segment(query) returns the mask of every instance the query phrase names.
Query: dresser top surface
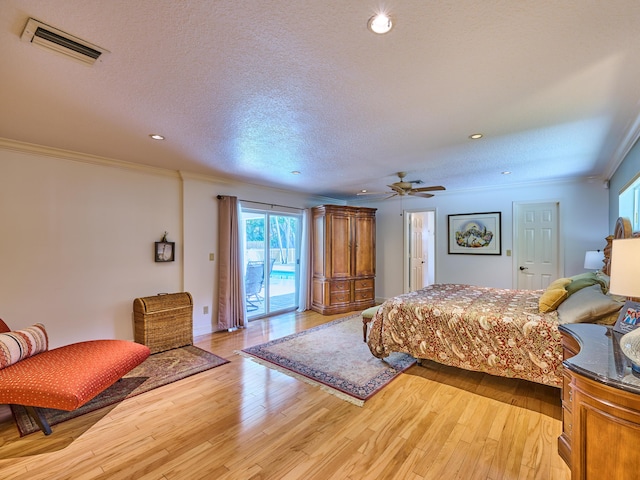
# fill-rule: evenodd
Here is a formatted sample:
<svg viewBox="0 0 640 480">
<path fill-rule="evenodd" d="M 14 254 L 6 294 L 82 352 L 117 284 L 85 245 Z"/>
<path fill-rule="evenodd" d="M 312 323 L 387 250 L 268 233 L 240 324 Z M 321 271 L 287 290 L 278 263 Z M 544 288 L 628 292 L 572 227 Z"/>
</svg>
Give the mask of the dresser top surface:
<svg viewBox="0 0 640 480">
<path fill-rule="evenodd" d="M 560 331 L 573 337 L 580 345 L 580 352 L 573 357 L 564 360 L 563 365 L 570 370 L 593 380 L 628 392 L 640 394 L 640 378 L 632 374 L 630 361 L 622 352 L 620 348 L 620 339 L 623 334 L 613 331 L 613 327 L 593 324 L 571 324 L 558 326 Z"/>
</svg>

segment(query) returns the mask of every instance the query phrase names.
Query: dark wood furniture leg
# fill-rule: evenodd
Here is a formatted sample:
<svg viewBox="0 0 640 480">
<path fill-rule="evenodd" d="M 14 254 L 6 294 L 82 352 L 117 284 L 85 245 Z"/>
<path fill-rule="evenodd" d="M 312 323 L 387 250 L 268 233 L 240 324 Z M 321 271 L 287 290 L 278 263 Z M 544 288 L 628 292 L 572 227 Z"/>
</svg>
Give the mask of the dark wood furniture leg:
<svg viewBox="0 0 640 480">
<path fill-rule="evenodd" d="M 25 406 L 26 411 L 32 418 L 36 423 L 45 435 L 50 435 L 52 432 L 50 426 L 44 417 L 44 416 L 39 408 L 31 406 Z"/>
</svg>

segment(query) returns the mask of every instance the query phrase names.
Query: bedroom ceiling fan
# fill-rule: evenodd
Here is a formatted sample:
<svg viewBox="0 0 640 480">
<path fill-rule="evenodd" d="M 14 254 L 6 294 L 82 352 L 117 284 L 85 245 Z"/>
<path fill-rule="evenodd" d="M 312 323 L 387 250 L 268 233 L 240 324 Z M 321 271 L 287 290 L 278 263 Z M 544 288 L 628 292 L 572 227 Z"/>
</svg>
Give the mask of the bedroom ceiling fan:
<svg viewBox="0 0 640 480">
<path fill-rule="evenodd" d="M 378 195 L 385 194 L 390 195 L 386 198 L 391 198 L 395 196 L 404 196 L 408 195 L 426 198 L 434 197 L 434 195 L 426 192 L 447 190 L 442 186 L 431 186 L 414 188 L 414 184 L 423 184 L 422 180 L 405 181 L 406 172 L 398 172 L 399 181 L 398 181 L 387 186 L 393 191 L 387 192 L 361 192 L 356 195 Z"/>
</svg>

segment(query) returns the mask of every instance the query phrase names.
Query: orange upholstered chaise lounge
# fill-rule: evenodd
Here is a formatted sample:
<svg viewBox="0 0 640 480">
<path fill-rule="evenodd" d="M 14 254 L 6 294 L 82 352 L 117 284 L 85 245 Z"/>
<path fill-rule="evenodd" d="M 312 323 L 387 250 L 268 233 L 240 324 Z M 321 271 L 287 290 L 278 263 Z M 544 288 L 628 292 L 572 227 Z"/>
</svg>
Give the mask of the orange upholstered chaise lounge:
<svg viewBox="0 0 640 480">
<path fill-rule="evenodd" d="M 149 348 L 137 343 L 121 340 L 93 340 L 68 345 L 50 350 L 45 345 L 43 350 L 0 369 L 0 404 L 24 405 L 45 435 L 51 434 L 51 428 L 38 408 L 50 408 L 70 411 L 78 408 L 112 385 L 149 356 L 150 352 Z M 11 341 L 11 335 L 19 336 L 21 332 L 11 332 L 8 326 L 0 318 L 0 335 L 10 345 L 0 343 L 0 360 L 7 364 L 6 359 L 9 354 L 15 354 Z M 45 339 L 44 344 L 48 343 L 44 329 L 40 324 Z"/>
</svg>

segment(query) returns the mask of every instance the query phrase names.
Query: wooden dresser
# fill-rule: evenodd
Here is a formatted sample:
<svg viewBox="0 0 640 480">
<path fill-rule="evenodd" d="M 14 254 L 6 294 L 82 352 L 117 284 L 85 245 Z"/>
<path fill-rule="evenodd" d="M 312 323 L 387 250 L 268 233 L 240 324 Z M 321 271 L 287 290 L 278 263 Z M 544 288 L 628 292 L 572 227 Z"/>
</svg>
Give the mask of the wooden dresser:
<svg viewBox="0 0 640 480">
<path fill-rule="evenodd" d="M 328 205 L 322 205 L 312 209 L 312 247 L 313 263 L 312 310 L 326 315 L 365 309 L 375 304 L 375 208 Z"/>
<path fill-rule="evenodd" d="M 563 415 L 563 431 L 558 440 L 558 452 L 571 469 L 572 479 L 610 480 L 636 478 L 640 473 L 640 379 L 631 373 L 630 362 L 621 352 L 619 346 L 620 335 L 610 327 L 592 324 L 560 325 L 564 355 L 563 367 L 564 379 L 562 393 Z"/>
</svg>

